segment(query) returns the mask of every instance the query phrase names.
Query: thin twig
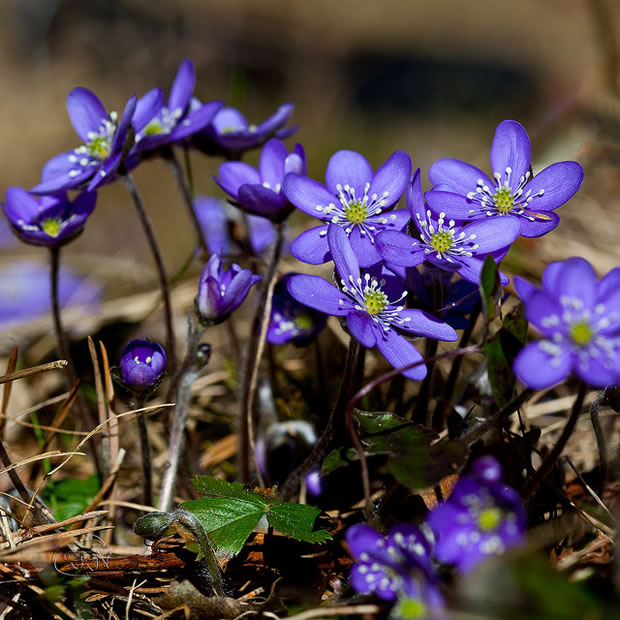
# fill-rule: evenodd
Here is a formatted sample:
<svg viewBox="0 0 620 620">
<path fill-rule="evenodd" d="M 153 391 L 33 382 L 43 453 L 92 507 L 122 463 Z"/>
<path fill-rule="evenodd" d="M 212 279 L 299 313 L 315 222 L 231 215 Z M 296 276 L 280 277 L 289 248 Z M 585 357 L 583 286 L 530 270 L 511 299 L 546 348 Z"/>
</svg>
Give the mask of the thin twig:
<svg viewBox="0 0 620 620">
<path fill-rule="evenodd" d="M 0 409 L 0 441 L 2 438 L 6 420 L 6 414 L 10 397 L 12 383 L 8 382 L 4 387 L 3 392 L 2 403 Z M 18 354 L 18 348 L 16 345 L 12 352 L 7 365 L 7 374 L 10 374 L 14 372 L 17 364 Z"/>
<path fill-rule="evenodd" d="M 282 223 L 275 224 L 276 236 L 267 265 L 254 315 L 247 349 L 244 361 L 244 366 L 242 378 L 242 394 L 240 406 L 240 443 L 239 472 L 241 480 L 245 483 L 249 482 L 251 477 L 250 468 L 250 453 L 255 454 L 254 445 L 254 415 L 253 408 L 260 362 L 264 348 L 266 335 L 270 317 L 273 291 L 284 238 L 284 228 Z"/>
<path fill-rule="evenodd" d="M 9 382 L 32 376 L 52 370 L 63 368 L 68 364 L 68 360 L 62 359 L 29 368 L 7 374 L 0 377 L 0 384 Z"/>
<path fill-rule="evenodd" d="M 562 452 L 575 427 L 580 414 L 588 387 L 585 383 L 581 382 L 577 398 L 574 403 L 568 420 L 559 439 L 551 451 L 534 474 L 524 486 L 521 492 L 522 501 L 527 501 L 534 493 L 542 482 L 548 476 Z"/>
</svg>

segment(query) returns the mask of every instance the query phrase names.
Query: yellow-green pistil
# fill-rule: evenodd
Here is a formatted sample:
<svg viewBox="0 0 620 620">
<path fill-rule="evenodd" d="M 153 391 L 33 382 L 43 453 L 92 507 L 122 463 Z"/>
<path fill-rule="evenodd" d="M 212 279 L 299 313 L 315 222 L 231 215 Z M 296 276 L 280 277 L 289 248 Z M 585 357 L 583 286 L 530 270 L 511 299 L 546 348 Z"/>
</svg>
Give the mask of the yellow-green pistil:
<svg viewBox="0 0 620 620">
<path fill-rule="evenodd" d="M 574 343 L 579 346 L 587 346 L 592 340 L 594 333 L 592 329 L 588 323 L 584 321 L 580 321 L 573 324 L 570 328 L 570 336 Z"/>
<path fill-rule="evenodd" d="M 43 231 L 44 232 L 51 237 L 56 238 L 60 234 L 62 227 L 62 221 L 58 218 L 48 218 L 40 222 L 40 226 Z"/>
<path fill-rule="evenodd" d="M 105 136 L 96 136 L 89 141 L 87 145 L 88 153 L 91 156 L 97 159 L 102 160 L 106 159 L 110 153 L 110 149 L 111 147 L 109 138 Z"/>
<path fill-rule="evenodd" d="M 388 304 L 388 298 L 386 294 L 380 290 L 374 289 L 368 289 L 364 294 L 364 307 L 367 312 L 372 315 L 376 315 L 383 311 Z"/>
<path fill-rule="evenodd" d="M 312 327 L 313 323 L 312 317 L 307 313 L 300 313 L 294 320 L 297 327 L 302 330 L 308 330 Z"/>
<path fill-rule="evenodd" d="M 144 130 L 144 135 L 147 136 L 157 135 L 163 133 L 163 129 L 162 125 L 158 119 L 154 119 L 149 122 Z"/>
<path fill-rule="evenodd" d="M 501 512 L 499 508 L 495 507 L 488 507 L 481 511 L 478 517 L 478 525 L 481 531 L 486 532 L 490 532 L 496 530 L 501 521 Z"/>
<path fill-rule="evenodd" d="M 349 202 L 344 208 L 344 213 L 346 217 L 351 223 L 356 224 L 360 224 L 364 223 L 368 215 L 368 211 L 367 206 L 361 200 L 357 199 Z"/>
<path fill-rule="evenodd" d="M 430 240 L 430 243 L 434 250 L 440 253 L 446 252 L 451 249 L 454 241 L 454 237 L 448 229 L 444 231 L 440 231 L 433 234 Z"/>
<path fill-rule="evenodd" d="M 514 204 L 514 199 L 513 194 L 511 188 L 507 187 L 500 187 L 496 192 L 494 197 L 494 201 L 496 208 L 500 214 L 508 214 L 511 210 Z"/>
</svg>

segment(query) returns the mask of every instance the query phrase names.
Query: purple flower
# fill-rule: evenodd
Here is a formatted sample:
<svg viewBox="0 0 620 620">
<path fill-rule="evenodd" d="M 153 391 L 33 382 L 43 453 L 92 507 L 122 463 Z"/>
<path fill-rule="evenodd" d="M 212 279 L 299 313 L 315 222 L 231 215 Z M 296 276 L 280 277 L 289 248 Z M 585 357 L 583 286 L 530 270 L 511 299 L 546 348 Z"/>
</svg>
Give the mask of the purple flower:
<svg viewBox="0 0 620 620">
<path fill-rule="evenodd" d="M 518 221 L 520 225 L 520 234 L 526 237 L 539 237 L 554 229 L 559 224 L 559 217 L 552 211 L 567 201 L 577 192 L 584 178 L 584 171 L 577 162 L 570 161 L 554 163 L 533 177 L 530 166 L 531 158 L 530 140 L 522 125 L 512 120 L 505 120 L 498 125 L 492 144 L 490 156 L 493 180 L 476 167 L 458 160 L 445 158 L 434 163 L 429 170 L 429 178 L 435 187 L 425 195 L 432 210 L 445 212 L 450 219 L 473 220 L 497 216 L 507 216 Z"/>
<path fill-rule="evenodd" d="M 276 285 L 274 291 L 270 319 L 266 339 L 271 344 L 280 345 L 290 342 L 300 345 L 310 342 L 326 325 L 327 317 L 324 313 L 315 310 L 297 301 L 289 292 L 287 286 L 291 278 L 298 274 L 288 273 Z"/>
<path fill-rule="evenodd" d="M 214 253 L 210 257 L 201 275 L 197 295 L 195 299 L 195 305 L 197 313 L 202 321 L 209 324 L 215 324 L 224 321 L 246 298 L 251 287 L 263 277 L 255 275 L 248 269 L 242 269 L 238 264 L 233 264 L 225 271 L 223 270 L 220 253 Z"/>
<path fill-rule="evenodd" d="M 462 278 L 477 285 L 480 280 L 480 274 L 486 255 L 491 254 L 498 263 L 506 254 L 510 245 L 519 234 L 519 222 L 514 218 L 500 219 L 489 219 L 464 225 L 458 224 L 453 220 L 446 220 L 446 214 L 442 211 L 438 216 L 426 208 L 420 182 L 420 172 L 418 168 L 407 187 L 406 196 L 407 207 L 418 233 L 417 237 L 413 239 L 403 232 L 387 231 L 380 233 L 377 238 L 377 249 L 384 260 L 395 265 L 408 267 L 418 265 L 425 261 L 441 269 L 449 271 L 457 271 Z M 503 283 L 508 284 L 508 278 L 502 274 Z"/>
<path fill-rule="evenodd" d="M 230 229 L 242 225 L 239 210 L 231 206 L 223 200 L 215 197 L 199 196 L 194 201 L 196 213 L 210 252 L 218 252 L 222 255 L 231 254 L 239 250 L 231 238 Z M 274 242 L 276 235 L 275 229 L 269 220 L 259 216 L 248 215 L 245 219 L 247 223 L 251 252 L 257 256 L 261 256 L 270 245 Z M 287 251 L 289 243 L 285 241 L 283 252 Z"/>
<path fill-rule="evenodd" d="M 432 510 L 427 518 L 427 522 L 436 535 L 435 555 L 440 562 L 456 565 L 460 571 L 467 572 L 487 558 L 502 553 L 506 550 L 524 541 L 526 521 L 525 514 L 519 495 L 515 490 L 501 481 L 502 474 L 501 465 L 492 457 L 487 456 L 476 461 L 470 474 L 461 477 L 449 498 Z"/>
<path fill-rule="evenodd" d="M 361 154 L 343 149 L 334 154 L 329 160 L 325 175 L 325 186 L 314 180 L 298 174 L 287 175 L 282 188 L 289 201 L 306 213 L 323 221 L 323 225 L 312 228 L 301 234 L 292 244 L 291 253 L 301 261 L 311 264 L 321 264 L 331 259 L 326 237 L 329 222 L 345 229 L 361 267 L 371 267 L 382 260 L 375 247 L 375 237 L 380 231 L 388 229 L 403 230 L 409 218 L 406 210 L 389 211 L 401 197 L 411 173 L 411 160 L 405 152 L 397 151 L 374 173 L 368 161 Z"/>
<path fill-rule="evenodd" d="M 258 147 L 271 137 L 282 139 L 286 138 L 296 131 L 296 126 L 283 128 L 292 114 L 294 106 L 291 102 L 279 107 L 273 115 L 258 125 L 249 124 L 243 115 L 233 107 L 222 107 L 217 113 L 209 125 L 203 130 L 194 135 L 194 145 L 208 155 L 221 155 L 232 160 L 238 159 L 243 152 Z M 193 105 L 198 105 L 197 99 Z"/>
<path fill-rule="evenodd" d="M 171 88 L 167 104 L 163 100 L 160 89 L 153 89 L 138 101 L 132 121 L 136 129 L 136 150 L 140 153 L 152 150 L 164 145 L 178 142 L 203 129 L 211 122 L 218 111 L 222 106 L 222 102 L 215 101 L 204 104 L 198 102 L 194 105 L 190 105 L 196 80 L 195 70 L 192 61 L 187 59 L 180 66 Z"/>
<path fill-rule="evenodd" d="M 44 265 L 31 261 L 19 261 L 0 268 L 0 330 L 4 330 L 10 325 L 41 317 L 51 312 L 51 298 L 49 265 Z M 61 265 L 59 276 L 59 302 L 61 307 L 94 305 L 99 301 L 102 295 L 101 286 L 76 274 L 66 266 Z M 89 312 L 94 312 L 94 308 L 89 308 Z"/>
<path fill-rule="evenodd" d="M 19 187 L 8 187 L 2 207 L 11 225 L 13 231 L 23 242 L 43 246 L 59 246 L 69 242 L 81 233 L 88 217 L 92 212 L 96 203 L 96 192 L 83 192 L 72 202 L 68 200 L 64 191 L 58 195 L 38 197 Z"/>
<path fill-rule="evenodd" d="M 594 387 L 604 387 L 618 381 L 620 364 L 620 267 L 615 268 L 599 281 L 591 265 L 583 258 L 574 257 L 567 260 L 551 263 L 543 272 L 542 291 L 521 278 L 515 278 L 515 287 L 525 306 L 525 317 L 542 333 L 543 339 L 527 345 L 518 355 L 514 363 L 514 371 L 523 383 L 534 389 L 546 388 L 565 379 L 574 372 L 580 379 Z"/>
<path fill-rule="evenodd" d="M 350 571 L 350 583 L 355 590 L 363 594 L 374 593 L 384 600 L 393 601 L 402 597 L 414 598 L 433 607 L 441 607 L 442 601 L 438 588 L 438 577 L 430 559 L 431 548 L 428 541 L 419 528 L 410 524 L 399 524 L 392 528 L 384 538 L 373 528 L 365 524 L 358 524 L 349 528 L 346 533 L 346 540 L 352 555 L 356 561 Z"/>
<path fill-rule="evenodd" d="M 47 162 L 43 169 L 41 183 L 30 191 L 39 194 L 47 194 L 86 186 L 89 191 L 114 179 L 114 175 L 122 161 L 123 154 L 129 150 L 129 146 L 125 144 L 128 138 L 133 141 L 130 131 L 132 118 L 136 107 L 136 97 L 132 96 L 127 103 L 120 121 L 116 112 L 108 113 L 101 102 L 93 92 L 85 88 L 77 87 L 70 92 L 67 99 L 67 107 L 72 124 L 84 144 L 72 150 L 58 155 Z"/>
<path fill-rule="evenodd" d="M 361 274 L 357 258 L 345 230 L 340 226 L 333 224 L 328 226 L 327 238 L 328 248 L 332 255 L 340 282 L 340 289 L 318 276 L 301 274 L 291 277 L 288 284 L 289 291 L 294 298 L 305 305 L 325 313 L 345 318 L 351 335 L 368 349 L 376 346 L 390 364 L 397 368 L 421 361 L 422 357 L 418 350 L 400 331 L 404 332 L 409 336 L 424 336 L 436 339 L 452 341 L 457 340 L 457 334 L 451 327 L 423 311 L 403 308 L 406 294 L 397 278 L 377 278 L 368 273 Z M 404 376 L 413 379 L 422 379 L 427 374 L 424 363 L 402 372 Z"/>
<path fill-rule="evenodd" d="M 122 351 L 120 363 L 120 376 L 126 388 L 131 391 L 139 394 L 153 391 L 161 380 L 166 368 L 166 355 L 162 346 L 158 343 L 147 340 L 136 339 L 129 342 Z"/>
<path fill-rule="evenodd" d="M 244 162 L 230 161 L 219 166 L 219 177 L 213 177 L 217 184 L 234 199 L 234 203 L 249 213 L 267 218 L 272 221 L 279 222 L 284 221 L 294 208 L 281 191 L 283 177 L 290 172 L 305 174 L 306 164 L 303 147 L 298 143 L 290 154 L 284 143 L 274 137 L 266 143 L 261 152 L 258 170 Z"/>
</svg>

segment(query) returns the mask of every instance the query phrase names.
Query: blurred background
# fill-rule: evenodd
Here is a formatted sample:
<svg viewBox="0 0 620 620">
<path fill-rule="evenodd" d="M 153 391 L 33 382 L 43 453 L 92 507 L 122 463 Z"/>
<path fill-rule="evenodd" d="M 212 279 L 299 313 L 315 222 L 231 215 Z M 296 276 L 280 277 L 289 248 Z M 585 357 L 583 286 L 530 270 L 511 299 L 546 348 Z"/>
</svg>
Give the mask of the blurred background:
<svg viewBox="0 0 620 620">
<path fill-rule="evenodd" d="M 50 157 L 79 144 L 64 107 L 68 92 L 77 85 L 95 90 L 109 110 L 120 110 L 131 93 L 139 96 L 156 85 L 168 90 L 181 60 L 192 58 L 199 76 L 195 93 L 201 100 L 222 99 L 241 110 L 251 122 L 260 122 L 284 102 L 296 103 L 292 121 L 301 127 L 289 142 L 302 141 L 309 158 L 309 175 L 322 180 L 327 159 L 338 148 L 360 150 L 376 168 L 396 149 L 406 150 L 422 171 L 424 187 L 429 188 L 426 171 L 438 157 L 459 157 L 488 171 L 490 145 L 496 125 L 507 117 L 521 121 L 532 139 L 534 171 L 556 161 L 577 159 L 586 169 L 585 183 L 578 195 L 560 209 L 561 225 L 542 240 L 519 240 L 506 261 L 506 270 L 539 277 L 546 262 L 578 254 L 590 259 L 601 275 L 620 263 L 619 158 L 620 115 L 617 41 L 620 17 L 615 0 L 468 0 L 385 0 L 381 3 L 357 0 L 290 2 L 278 0 L 43 0 L 4 0 L 0 6 L 0 71 L 3 89 L 0 101 L 1 194 L 11 185 L 31 187 L 38 182 L 41 168 Z M 82 236 L 65 251 L 67 265 L 104 286 L 105 300 L 152 288 L 156 275 L 133 208 L 122 187 L 115 183 L 101 190 L 98 205 Z M 142 164 L 135 173 L 171 273 L 186 263 L 194 237 L 181 200 L 161 161 Z M 46 252 L 14 242 L 0 223 L 0 264 L 5 267 L 17 257 L 46 261 Z M 220 162 L 194 153 L 192 160 L 198 194 L 219 194 L 211 177 Z M 0 293 L 8 297 L 17 290 L 4 271 L 0 278 Z M 18 340 L 17 332 L 3 333 L 0 344 L 5 350 Z M 310 222 L 300 214 L 294 223 L 302 229 Z M 246 160 L 256 162 L 256 152 Z"/>
</svg>

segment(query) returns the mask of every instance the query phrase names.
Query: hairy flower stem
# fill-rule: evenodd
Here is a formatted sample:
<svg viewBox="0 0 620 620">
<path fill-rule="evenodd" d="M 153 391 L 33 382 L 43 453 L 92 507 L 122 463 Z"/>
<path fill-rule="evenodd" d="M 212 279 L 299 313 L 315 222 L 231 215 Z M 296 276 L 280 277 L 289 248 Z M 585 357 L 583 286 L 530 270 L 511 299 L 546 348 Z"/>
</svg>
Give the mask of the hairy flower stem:
<svg viewBox="0 0 620 620">
<path fill-rule="evenodd" d="M 547 478 L 561 454 L 574 430 L 580 414 L 588 388 L 586 384 L 581 381 L 578 394 L 573 406 L 568 420 L 556 444 L 527 483 L 526 483 L 521 491 L 521 496 L 524 502 L 528 500 L 535 492 L 543 481 Z"/>
<path fill-rule="evenodd" d="M 152 506 L 153 502 L 152 483 L 152 456 L 148 433 L 147 422 L 144 411 L 139 414 L 137 419 L 140 437 L 143 472 L 143 503 L 147 506 Z M 135 403 L 132 403 L 132 408 L 139 409 L 143 408 L 146 402 L 146 398 L 136 398 Z"/>
<path fill-rule="evenodd" d="M 175 483 L 181 457 L 184 447 L 184 436 L 188 418 L 191 388 L 203 367 L 201 364 L 197 364 L 197 356 L 200 339 L 205 330 L 205 326 L 200 323 L 192 312 L 188 321 L 187 352 L 179 372 L 178 387 L 176 397 L 176 402 L 168 446 L 168 458 L 163 472 L 158 509 L 163 512 L 168 512 L 172 507 Z"/>
<path fill-rule="evenodd" d="M 170 288 L 168 278 L 160 251 L 154 233 L 150 219 L 146 211 L 140 194 L 131 174 L 127 172 L 120 175 L 126 189 L 130 195 L 137 211 L 154 259 L 158 274 L 164 307 L 164 317 L 166 332 L 166 352 L 168 359 L 171 373 L 173 373 L 176 366 L 175 341 L 172 323 L 172 315 L 170 295 Z"/>
<path fill-rule="evenodd" d="M 199 544 L 201 559 L 207 570 L 210 580 L 210 586 L 218 597 L 223 594 L 223 583 L 219 567 L 207 533 L 198 518 L 191 512 L 181 509 L 170 512 L 164 511 L 150 513 L 139 518 L 134 524 L 134 532 L 147 539 L 156 541 L 167 535 L 170 527 L 175 524 L 180 524 L 194 535 Z"/>
<path fill-rule="evenodd" d="M 241 400 L 239 413 L 240 423 L 240 441 L 239 474 L 242 482 L 248 483 L 251 478 L 250 452 L 254 453 L 254 404 L 257 382 L 258 371 L 264 347 L 271 311 L 272 299 L 278 264 L 281 255 L 284 237 L 284 227 L 282 223 L 274 224 L 276 232 L 276 238 L 271 250 L 261 287 L 252 323 L 243 367 Z"/>
<path fill-rule="evenodd" d="M 59 299 L 59 278 L 60 256 L 60 247 L 50 247 L 50 284 L 53 320 L 59 355 L 67 361 L 66 371 L 70 391 L 74 386 L 78 380 L 75 365 L 72 358 L 64 329 L 62 323 Z M 97 422 L 88 407 L 81 392 L 78 392 L 77 399 L 78 404 L 83 421 L 89 431 L 97 426 Z M 97 452 L 93 450 L 93 457 L 98 470 L 99 466 Z"/>
<path fill-rule="evenodd" d="M 162 149 L 162 157 L 169 168 L 181 193 L 189 215 L 193 223 L 198 239 L 198 243 L 204 256 L 208 255 L 208 250 L 205 237 L 203 232 L 195 210 L 193 192 L 188 181 L 185 176 L 171 146 Z"/>
<path fill-rule="evenodd" d="M 345 424 L 343 415 L 345 408 L 353 390 L 354 380 L 357 373 L 360 348 L 358 341 L 352 338 L 349 344 L 345 366 L 337 397 L 331 411 L 326 425 L 319 439 L 304 462 L 290 474 L 281 488 L 280 497 L 285 501 L 289 501 L 294 496 L 300 482 L 304 476 L 317 466 L 326 453 L 333 436 L 338 435 L 343 439 L 343 433 L 348 428 Z"/>
<path fill-rule="evenodd" d="M 459 356 L 454 359 L 443 392 L 436 405 L 433 417 L 435 428 L 442 430 L 450 410 L 451 402 L 462 363 L 463 357 Z M 481 302 L 478 301 L 471 313 L 468 326 L 463 332 L 459 344 L 459 348 L 465 348 L 470 339 L 481 311 Z"/>
</svg>

